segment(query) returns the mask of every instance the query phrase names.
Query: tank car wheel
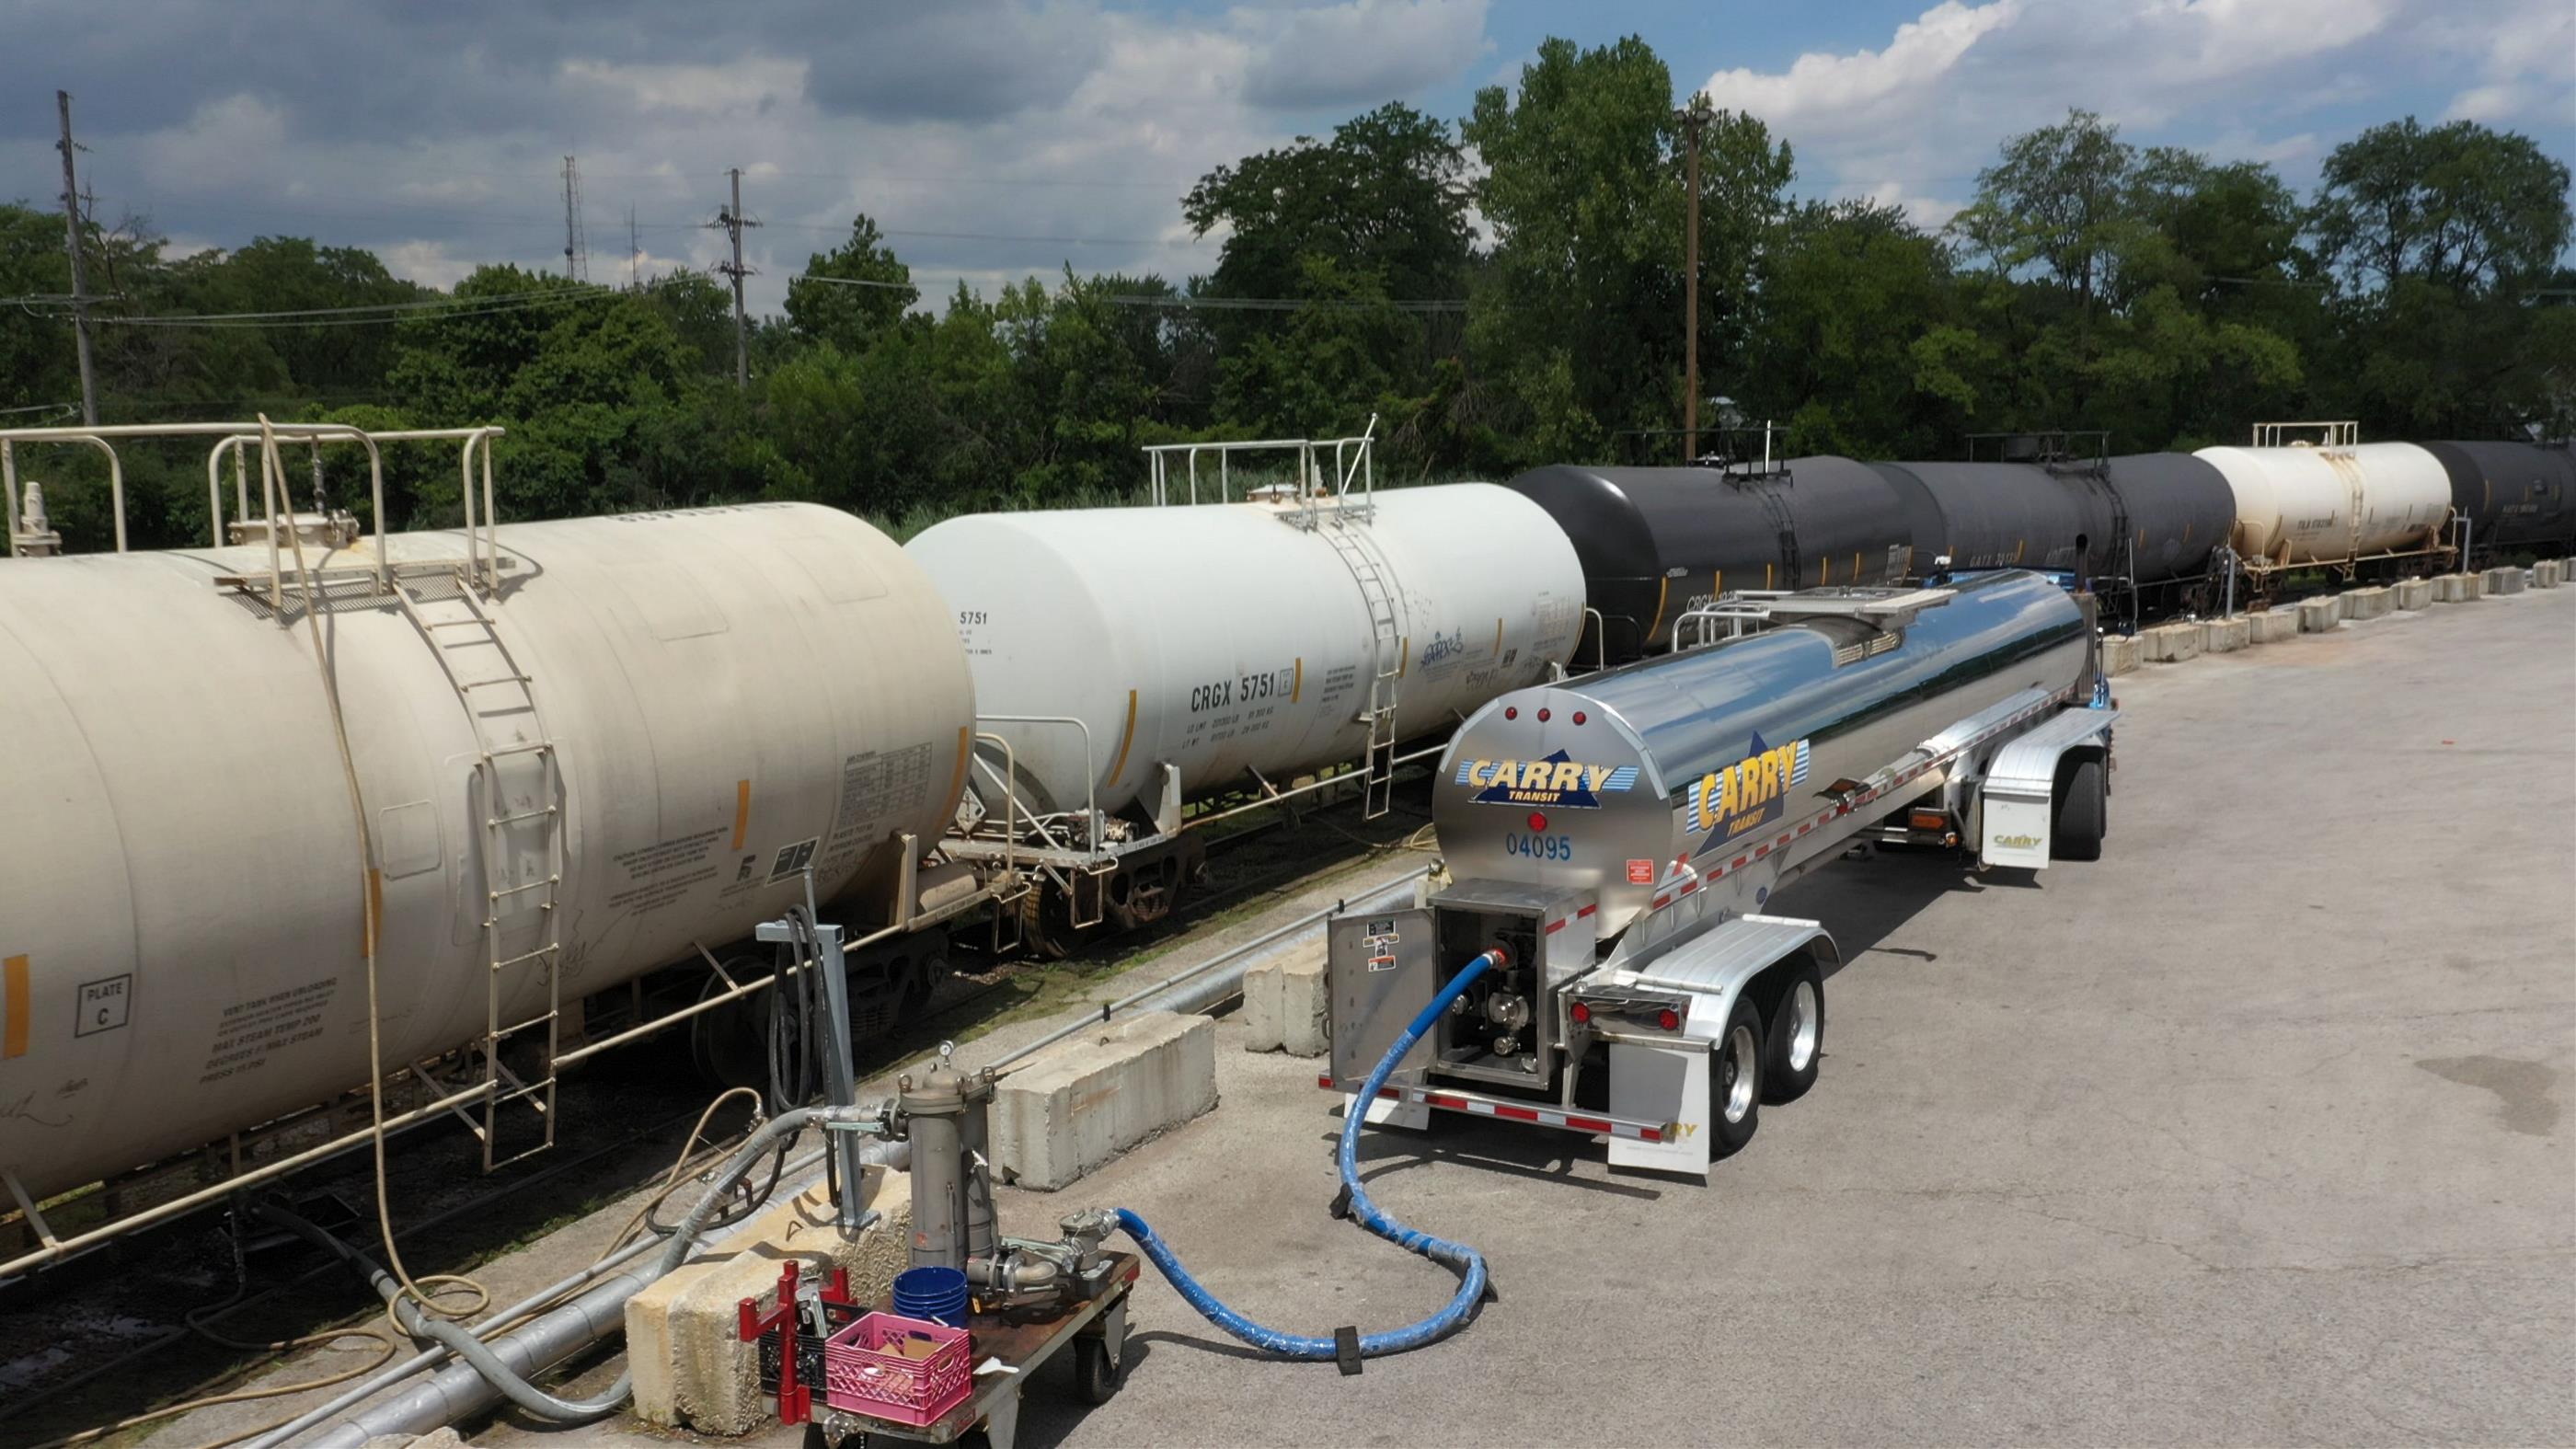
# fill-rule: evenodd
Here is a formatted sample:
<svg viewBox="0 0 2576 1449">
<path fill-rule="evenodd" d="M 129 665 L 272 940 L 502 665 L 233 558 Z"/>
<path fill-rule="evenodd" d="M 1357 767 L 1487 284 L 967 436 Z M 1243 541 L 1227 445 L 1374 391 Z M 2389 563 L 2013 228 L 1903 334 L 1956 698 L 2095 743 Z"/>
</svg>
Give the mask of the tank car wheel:
<svg viewBox="0 0 2576 1449">
<path fill-rule="evenodd" d="M 1763 1102 L 1776 1105 L 1795 1101 L 1814 1085 L 1820 1066 L 1825 1019 L 1821 975 L 1811 958 L 1788 972 L 1786 983 L 1766 1022 L 1760 1087 Z"/>
<path fill-rule="evenodd" d="M 2107 829 L 2107 796 L 2103 763 L 2099 758 L 2086 757 L 2063 764 L 2059 771 L 2049 851 L 2054 860 L 2098 861 Z"/>
<path fill-rule="evenodd" d="M 1033 884 L 1021 897 L 1022 943 L 1031 954 L 1047 960 L 1062 960 L 1070 953 L 1075 934 L 1070 924 L 1069 913 L 1044 884 Z"/>
<path fill-rule="evenodd" d="M 1712 1160 L 1732 1155 L 1752 1139 L 1757 1129 L 1761 1102 L 1762 1052 L 1762 1026 L 1758 1010 L 1751 1000 L 1740 995 L 1712 1052 L 1709 1073 L 1711 1096 L 1710 1124 Z"/>
<path fill-rule="evenodd" d="M 1105 1335 L 1085 1335 L 1076 1338 L 1073 1347 L 1073 1366 L 1077 1392 L 1085 1403 L 1095 1406 L 1107 1404 L 1123 1383 L 1124 1353 L 1112 1349 Z"/>
<path fill-rule="evenodd" d="M 764 1001 L 738 1000 L 699 1014 L 690 1024 L 690 1050 L 693 1067 L 704 1080 L 723 1087 L 767 1084 L 768 1010 Z M 768 963 L 747 955 L 736 955 L 724 964 L 737 981 L 765 972 Z M 712 973 L 699 991 L 701 1001 L 727 988 Z"/>
</svg>

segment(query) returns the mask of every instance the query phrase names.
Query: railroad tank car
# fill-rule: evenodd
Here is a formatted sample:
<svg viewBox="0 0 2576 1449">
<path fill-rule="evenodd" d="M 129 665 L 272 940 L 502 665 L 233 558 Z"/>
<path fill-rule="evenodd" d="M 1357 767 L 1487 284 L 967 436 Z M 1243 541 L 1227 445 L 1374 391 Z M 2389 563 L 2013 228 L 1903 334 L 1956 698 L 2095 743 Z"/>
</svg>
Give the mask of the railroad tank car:
<svg viewBox="0 0 2576 1449">
<path fill-rule="evenodd" d="M 916 536 L 906 548 L 955 609 L 988 731 L 1008 741 L 1020 807 L 1042 813 L 1126 811 L 1170 765 L 1185 796 L 1242 782 L 1248 769 L 1273 779 L 1361 755 L 1370 737 L 1365 713 L 1380 651 L 1376 599 L 1389 605 L 1398 739 L 1441 731 L 1494 695 L 1545 677 L 1567 662 L 1583 622 L 1584 581 L 1572 545 L 1543 509 L 1510 489 L 1472 482 L 1379 491 L 1367 505 L 1280 498 L 1218 504 L 983 514 L 947 520 Z M 1000 753 L 982 744 L 971 784 L 988 811 L 999 813 Z"/>
<path fill-rule="evenodd" d="M 1671 648 L 1673 623 L 1685 612 L 1729 590 L 1882 583 L 1907 573 L 1912 532 L 1888 484 L 1864 465 L 1836 456 L 1789 458 L 1770 472 L 1752 472 L 1713 467 L 1604 467 L 1556 464 L 1528 471 L 1506 485 L 1541 505 L 1570 538 L 1581 563 L 1590 605 L 1601 617 L 1598 638 L 1589 633 L 1576 653 L 1577 664 L 1617 663 Z"/>
<path fill-rule="evenodd" d="M 2091 539 L 2107 529 L 2099 523 L 2087 534 L 2088 516 L 2065 478 L 2034 464 L 1994 462 L 1887 462 L 1872 465 L 1903 502 L 1912 532 L 1917 571 L 1929 575 L 1946 566 L 1960 570 L 2017 567 L 2072 570 L 2079 567 L 2078 535 Z"/>
<path fill-rule="evenodd" d="M 492 961 L 541 946 L 549 916 L 560 941 L 563 1005 L 709 945 L 737 939 L 800 895 L 803 866 L 827 895 L 892 864 L 899 832 L 931 841 L 954 812 L 973 720 L 972 684 L 947 603 L 892 541 L 853 517 L 817 506 L 778 504 L 501 526 L 499 591 L 479 607 L 462 601 L 451 572 L 414 580 L 411 610 L 371 587 L 334 592 L 323 616 L 378 869 L 382 1058 L 388 1069 L 485 1037 Z M 297 596 L 218 588 L 219 576 L 266 575 L 265 547 L 19 560 L 0 566 L 0 748 L 0 958 L 6 961 L 5 1037 L 0 1037 L 0 1165 L 39 1197 L 208 1141 L 363 1084 L 369 1068 L 362 853 L 323 682 Z M 503 1024 L 544 1017 L 544 973 L 524 965 L 499 972 Z M 386 540 L 393 562 L 463 556 L 458 535 L 412 534 Z M 511 887 L 487 940 L 488 865 Z M 313 563 L 374 563 L 365 542 Z"/>
<path fill-rule="evenodd" d="M 2235 499 L 2223 475 L 2205 460 L 2189 454 L 2164 452 L 2110 457 L 2104 476 L 2129 529 L 2129 549 L 2137 583 L 2145 586 L 2207 574 L 2212 552 L 2227 541 L 2235 518 Z M 2117 554 L 2096 546 L 2094 573 L 2117 574 L 2124 564 Z M 2094 539 L 2106 538 L 2097 524 Z"/>
<path fill-rule="evenodd" d="M 2334 564 L 2428 547 L 2438 542 L 2449 517 L 2453 490 L 2450 476 L 2432 452 L 2409 442 L 2327 446 L 2209 447 L 2194 454 L 2217 469 L 2235 497 L 2234 548 L 2246 561 L 2273 565 Z"/>
<path fill-rule="evenodd" d="M 2569 444 L 2541 445 L 2512 442 L 2450 441 L 2421 444 L 2441 463 L 2451 483 L 2453 507 L 2470 521 L 2470 547 L 2479 554 L 2518 548 L 2567 549 L 2576 535 L 2576 474 L 2576 455 Z"/>
</svg>

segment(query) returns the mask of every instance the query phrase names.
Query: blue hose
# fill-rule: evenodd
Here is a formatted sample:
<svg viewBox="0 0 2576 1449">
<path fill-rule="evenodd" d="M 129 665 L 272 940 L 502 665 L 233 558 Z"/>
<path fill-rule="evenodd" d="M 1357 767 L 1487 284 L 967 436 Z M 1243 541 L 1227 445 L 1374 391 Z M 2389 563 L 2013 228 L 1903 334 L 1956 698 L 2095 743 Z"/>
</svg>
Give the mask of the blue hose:
<svg viewBox="0 0 2576 1449">
<path fill-rule="evenodd" d="M 1363 1358 L 1405 1352 L 1434 1342 L 1467 1323 L 1486 1293 L 1488 1276 L 1484 1259 L 1475 1249 L 1410 1228 L 1385 1214 L 1371 1200 L 1360 1179 L 1356 1151 L 1367 1110 L 1401 1059 L 1477 978 L 1506 959 L 1498 947 L 1477 957 L 1459 972 L 1410 1023 L 1373 1070 L 1350 1105 L 1339 1142 L 1338 1163 L 1351 1214 L 1370 1232 L 1461 1272 L 1460 1286 L 1447 1305 L 1433 1316 L 1396 1330 L 1360 1336 L 1356 1349 Z M 1255 1323 L 1224 1304 L 1195 1279 L 1141 1217 L 1123 1207 L 1116 1212 L 1122 1226 L 1177 1291 L 1209 1321 L 1253 1348 L 1295 1360 L 1332 1360 L 1340 1355 L 1335 1337 L 1289 1334 Z"/>
</svg>

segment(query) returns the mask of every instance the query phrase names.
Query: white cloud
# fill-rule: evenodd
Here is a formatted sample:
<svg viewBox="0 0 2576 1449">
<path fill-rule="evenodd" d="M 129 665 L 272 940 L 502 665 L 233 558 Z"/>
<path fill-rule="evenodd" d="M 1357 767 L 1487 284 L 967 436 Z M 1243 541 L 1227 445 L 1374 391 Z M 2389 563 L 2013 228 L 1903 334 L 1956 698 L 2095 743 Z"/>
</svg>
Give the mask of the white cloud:
<svg viewBox="0 0 2576 1449">
<path fill-rule="evenodd" d="M 1888 47 L 1840 55 L 1817 52 L 1802 53 L 1786 73 L 1766 74 L 1744 69 L 1721 70 L 1703 87 L 1717 105 L 1761 116 L 1777 130 L 1799 138 L 1877 129 L 1921 108 L 1930 94 L 1946 86 L 1951 72 L 1981 37 L 2012 22 L 2022 11 L 2022 0 L 1997 0 L 1975 7 L 1948 0 L 1900 27 Z"/>
<path fill-rule="evenodd" d="M 720 117 L 798 100 L 805 93 L 808 64 L 802 60 L 753 57 L 727 64 L 620 64 L 589 58 L 566 59 L 558 72 L 564 81 L 579 86 L 591 86 L 644 110 L 676 112 L 701 117 Z"/>
<path fill-rule="evenodd" d="M 1778 71 L 1724 68 L 1706 86 L 1716 103 L 1760 116 L 1795 149 L 1803 182 L 1822 191 L 1903 205 L 1917 219 L 1945 218 L 1973 193 L 1974 175 L 2006 136 L 2059 120 L 2072 107 L 2101 113 L 2134 141 L 2184 143 L 2228 159 L 2264 160 L 2296 172 L 2322 155 L 2314 111 L 2389 108 L 2423 61 L 2421 31 L 2435 24 L 2476 31 L 2494 91 L 2463 102 L 2493 110 L 2524 103 L 2518 78 L 2529 69 L 2564 77 L 2571 44 L 2528 30 L 2510 35 L 2459 20 L 2444 0 L 1943 0 L 1897 28 L 1885 45 L 1835 53 L 1809 51 Z M 2569 0 L 2457 0 L 2483 10 L 2551 8 L 2565 27 Z"/>
<path fill-rule="evenodd" d="M 2480 82 L 2455 94 L 2443 118 L 2466 119 L 2501 125 L 2519 124 L 2553 129 L 2563 136 L 2576 126 L 2576 7 L 2563 0 L 2540 0 L 2536 3 L 2514 3 L 2473 31 L 2450 31 L 2446 38 L 2462 49 L 2482 46 Z"/>
<path fill-rule="evenodd" d="M 1246 99 L 1257 106 L 1302 110 L 1319 106 L 1372 106 L 1392 97 L 1455 78 L 1493 48 L 1485 38 L 1486 0 L 1347 0 L 1343 3 L 1281 9 L 1240 7 L 1227 12 L 1229 26 L 1252 44 L 1244 78 Z"/>
</svg>

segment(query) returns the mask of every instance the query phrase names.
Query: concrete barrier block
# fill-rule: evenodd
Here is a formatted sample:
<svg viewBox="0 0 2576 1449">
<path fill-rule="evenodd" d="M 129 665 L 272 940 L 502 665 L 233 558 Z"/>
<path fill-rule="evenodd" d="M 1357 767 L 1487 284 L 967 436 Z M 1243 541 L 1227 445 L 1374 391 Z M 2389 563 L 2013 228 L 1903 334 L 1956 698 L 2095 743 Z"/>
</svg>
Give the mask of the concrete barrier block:
<svg viewBox="0 0 2576 1449">
<path fill-rule="evenodd" d="M 2561 586 L 2566 580 L 2564 560 L 2548 559 L 2536 563 L 2532 571 L 2532 585 L 2536 588 L 2555 588 Z"/>
<path fill-rule="evenodd" d="M 2299 611 L 2295 605 L 2285 605 L 2247 616 L 2250 627 L 2250 641 L 2255 644 L 2268 644 L 2293 638 L 2299 631 Z"/>
<path fill-rule="evenodd" d="M 1284 1002 L 1281 977 L 1285 967 L 1284 959 L 1258 963 L 1248 969 L 1243 979 L 1240 1019 L 1245 1031 L 1244 1050 L 1252 1052 L 1279 1051 L 1284 1041 L 1282 1010 Z"/>
<path fill-rule="evenodd" d="M 1282 1049 L 1292 1057 L 1313 1058 L 1324 1056 L 1330 1049 L 1330 1014 L 1327 963 L 1321 956 L 1298 959 L 1287 966 L 1281 978 L 1282 1016 Z"/>
<path fill-rule="evenodd" d="M 2460 576 L 2463 601 L 2474 601 L 2482 599 L 2487 592 L 2485 575 L 2478 573 L 2465 573 Z"/>
<path fill-rule="evenodd" d="M 2522 592 L 2526 585 L 2526 578 L 2523 570 L 2517 567 L 2501 567 L 2487 571 L 2486 576 L 2486 593 L 2491 596 L 2512 594 Z"/>
<path fill-rule="evenodd" d="M 2460 603 L 2463 598 L 2462 580 L 2456 575 L 2443 575 L 2429 581 L 2432 587 L 2432 603 Z"/>
<path fill-rule="evenodd" d="M 2105 674 L 2114 677 L 2134 671 L 2140 664 L 2142 656 L 2141 640 L 2134 636 L 2109 635 L 2103 638 L 2101 646 L 2101 665 Z"/>
<path fill-rule="evenodd" d="M 2323 633 L 2335 630 L 2340 622 L 2340 610 L 2338 600 L 2332 597 L 2305 599 L 2297 605 L 2300 632 L 2305 633 Z"/>
<path fill-rule="evenodd" d="M 746 1297 L 773 1307 L 781 1266 L 792 1257 L 811 1275 L 835 1266 L 848 1268 L 853 1295 L 866 1299 L 890 1293 L 894 1275 L 909 1266 L 911 1215 L 908 1174 L 870 1167 L 868 1204 L 883 1216 L 853 1242 L 841 1238 L 822 1182 L 790 1200 L 770 1205 L 719 1250 L 702 1254 L 631 1297 L 624 1310 L 636 1416 L 653 1425 L 724 1435 L 748 1434 L 768 1421 L 773 1404 L 759 1389 L 756 1345 L 739 1342 L 737 1305 Z"/>
<path fill-rule="evenodd" d="M 2243 615 L 2205 621 L 2202 644 L 2205 652 L 2213 654 L 2232 652 L 2245 648 L 2252 641 L 2249 621 Z"/>
<path fill-rule="evenodd" d="M 2201 649 L 2203 628 L 2197 623 L 2163 625 L 2140 635 L 2145 659 L 2157 662 L 2182 662 L 2196 657 Z"/>
<path fill-rule="evenodd" d="M 1123 1152 L 1216 1107 L 1213 1023 L 1203 1017 L 1156 1011 L 1063 1042 L 1002 1079 L 991 1111 L 995 1154 L 1007 1180 L 1038 1190 L 1059 1190 Z"/>
<path fill-rule="evenodd" d="M 2390 612 L 2392 600 L 2388 588 L 2375 586 L 2344 591 L 2341 596 L 2343 616 L 2346 620 L 2367 620 L 2381 617 Z"/>
<path fill-rule="evenodd" d="M 2394 608 L 2404 611 L 2417 611 L 2428 607 L 2431 602 L 2432 590 L 2431 581 L 2424 579 L 2406 579 L 2393 586 Z"/>
</svg>

